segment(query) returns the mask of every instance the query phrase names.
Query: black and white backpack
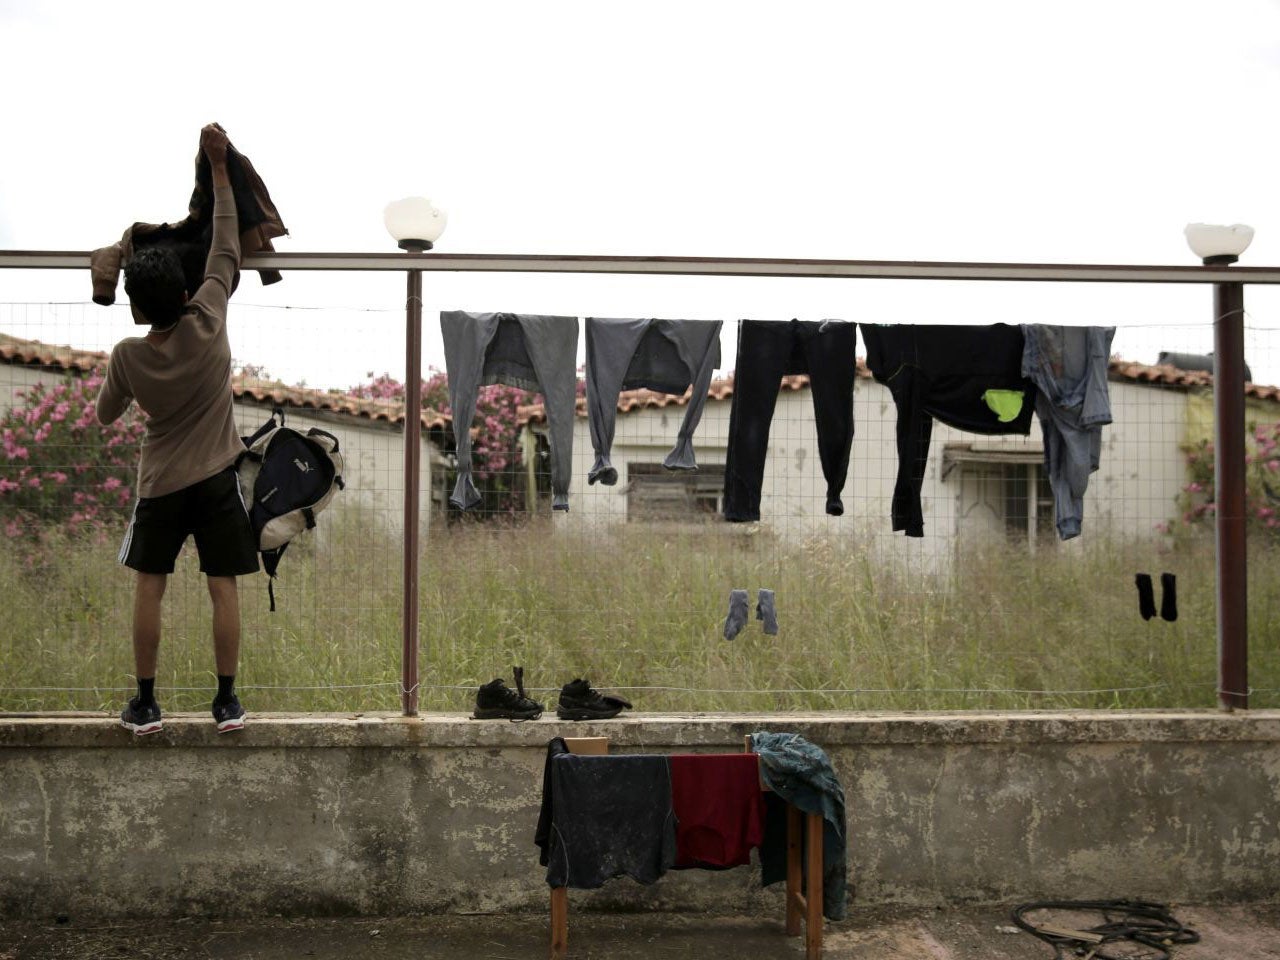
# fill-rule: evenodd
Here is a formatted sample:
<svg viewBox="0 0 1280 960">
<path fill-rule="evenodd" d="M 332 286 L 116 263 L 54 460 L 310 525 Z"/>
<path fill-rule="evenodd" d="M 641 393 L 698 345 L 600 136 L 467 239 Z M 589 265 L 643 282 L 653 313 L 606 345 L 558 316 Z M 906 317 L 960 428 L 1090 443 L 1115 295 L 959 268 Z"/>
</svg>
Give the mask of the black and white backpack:
<svg viewBox="0 0 1280 960">
<path fill-rule="evenodd" d="M 251 436 L 241 438 L 247 448 L 236 463 L 241 493 L 247 508 L 268 583 L 271 611 L 275 610 L 273 583 L 280 560 L 289 542 L 302 531 L 316 527 L 315 518 L 344 486 L 342 475 L 343 461 L 337 437 L 314 426 L 304 434 L 286 427 L 283 409 L 277 405 L 268 421 Z"/>
</svg>

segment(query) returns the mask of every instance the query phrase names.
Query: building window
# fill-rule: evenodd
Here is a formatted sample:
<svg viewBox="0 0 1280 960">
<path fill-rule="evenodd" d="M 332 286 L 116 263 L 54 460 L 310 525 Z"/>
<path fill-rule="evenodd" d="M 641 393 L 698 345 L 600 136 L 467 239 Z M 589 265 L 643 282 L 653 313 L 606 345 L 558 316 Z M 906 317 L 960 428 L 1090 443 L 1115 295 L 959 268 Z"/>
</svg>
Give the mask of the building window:
<svg viewBox="0 0 1280 960">
<path fill-rule="evenodd" d="M 629 522 L 710 522 L 718 519 L 723 488 L 723 472 L 716 468 L 708 469 L 704 467 L 696 471 L 669 471 L 659 463 L 627 463 L 627 518 Z"/>
<path fill-rule="evenodd" d="M 1001 473 L 1003 492 L 1005 529 L 1011 538 L 1025 538 L 1034 543 L 1055 541 L 1054 497 L 1043 464 L 1004 464 Z"/>
<path fill-rule="evenodd" d="M 947 444 L 943 451 L 941 476 L 944 482 L 959 483 L 957 494 L 959 512 L 957 533 L 963 537 L 1002 536 L 1012 541 L 1025 543 L 1033 548 L 1057 542 L 1053 494 L 1043 463 L 1043 451 L 1039 444 L 965 444 Z"/>
</svg>

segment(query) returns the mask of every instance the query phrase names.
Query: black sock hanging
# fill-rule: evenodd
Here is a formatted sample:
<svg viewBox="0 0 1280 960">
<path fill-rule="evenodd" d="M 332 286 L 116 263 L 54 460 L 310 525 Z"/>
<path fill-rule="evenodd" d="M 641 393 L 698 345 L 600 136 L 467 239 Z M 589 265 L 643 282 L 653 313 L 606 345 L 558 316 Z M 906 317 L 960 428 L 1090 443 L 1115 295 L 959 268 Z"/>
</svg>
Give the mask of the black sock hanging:
<svg viewBox="0 0 1280 960">
<path fill-rule="evenodd" d="M 1174 574 L 1166 572 L 1161 574 L 1162 592 L 1162 600 L 1160 612 L 1162 619 L 1169 622 L 1177 621 L 1176 578 Z"/>
<path fill-rule="evenodd" d="M 1149 573 L 1139 573 L 1134 576 L 1138 592 L 1140 612 L 1144 620 L 1149 620 L 1157 614 L 1154 598 L 1153 582 Z"/>
</svg>

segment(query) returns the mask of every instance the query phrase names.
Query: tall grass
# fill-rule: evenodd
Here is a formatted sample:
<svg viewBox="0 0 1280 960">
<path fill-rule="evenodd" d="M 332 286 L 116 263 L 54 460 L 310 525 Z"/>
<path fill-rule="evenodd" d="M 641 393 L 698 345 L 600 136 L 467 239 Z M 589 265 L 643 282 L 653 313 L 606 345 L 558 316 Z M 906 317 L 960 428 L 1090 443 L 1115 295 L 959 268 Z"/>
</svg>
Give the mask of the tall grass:
<svg viewBox="0 0 1280 960">
<path fill-rule="evenodd" d="M 1080 549 L 1027 549 L 996 544 L 963 547 L 946 574 L 930 574 L 901 561 L 887 562 L 852 539 L 795 543 L 720 525 L 671 529 L 622 525 L 591 536 L 562 534 L 547 520 L 512 528 L 462 524 L 436 532 L 424 544 L 420 593 L 422 710 L 470 710 L 475 686 L 522 663 L 528 685 L 545 691 L 581 675 L 601 689 L 627 689 L 639 711 L 1213 707 L 1217 700 L 1212 542 L 1193 537 L 1169 546 L 1089 542 Z M 241 580 L 244 633 L 239 684 L 252 711 L 397 711 L 401 639 L 400 544 L 356 511 L 343 511 L 325 527 L 323 541 L 300 538 L 283 560 L 277 613 L 268 613 L 262 578 Z M 132 684 L 131 574 L 114 563 L 114 546 L 65 540 L 31 563 L 16 549 L 0 553 L 5 615 L 0 628 L 0 710 L 117 710 Z M 157 687 L 166 710 L 207 709 L 213 680 L 208 603 L 194 557 L 187 556 L 171 579 Z M 1254 544 L 1250 563 L 1249 610 L 1252 705 L 1280 706 L 1280 550 Z M 781 631 L 771 638 L 754 619 L 732 643 L 721 637 L 730 588 L 775 589 Z M 1178 622 L 1140 619 L 1132 574 L 1140 569 L 1158 575 L 1166 569 L 1178 575 Z"/>
</svg>

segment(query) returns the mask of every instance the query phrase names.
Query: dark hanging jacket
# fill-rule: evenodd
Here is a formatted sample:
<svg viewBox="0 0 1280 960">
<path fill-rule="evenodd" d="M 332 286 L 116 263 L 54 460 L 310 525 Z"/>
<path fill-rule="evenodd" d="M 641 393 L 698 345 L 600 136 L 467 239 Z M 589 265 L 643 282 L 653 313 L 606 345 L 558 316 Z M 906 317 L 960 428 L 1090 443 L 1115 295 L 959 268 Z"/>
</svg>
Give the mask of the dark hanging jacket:
<svg viewBox="0 0 1280 960">
<path fill-rule="evenodd" d="M 94 303 L 106 306 L 114 304 L 120 271 L 131 259 L 135 250 L 154 245 L 168 245 L 176 251 L 182 264 L 189 295 L 193 295 L 201 284 L 212 238 L 213 191 L 211 166 L 202 149 L 198 149 L 196 163 L 196 177 L 187 217 L 175 223 L 133 223 L 118 242 L 92 251 L 90 261 Z M 262 180 L 246 157 L 229 144 L 227 152 L 227 169 L 236 203 L 242 255 L 273 251 L 272 239 L 287 235 L 287 230 Z M 282 278 L 278 271 L 263 270 L 258 272 L 264 286 L 277 282 Z M 135 312 L 135 323 L 150 323 Z M 232 285 L 238 282 L 238 271 Z"/>
</svg>

